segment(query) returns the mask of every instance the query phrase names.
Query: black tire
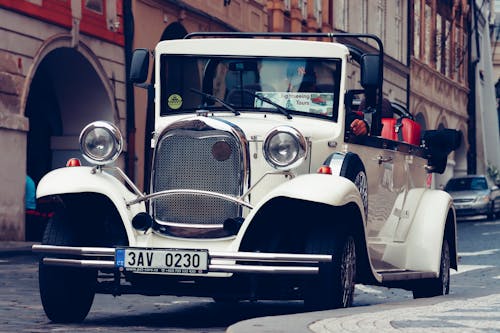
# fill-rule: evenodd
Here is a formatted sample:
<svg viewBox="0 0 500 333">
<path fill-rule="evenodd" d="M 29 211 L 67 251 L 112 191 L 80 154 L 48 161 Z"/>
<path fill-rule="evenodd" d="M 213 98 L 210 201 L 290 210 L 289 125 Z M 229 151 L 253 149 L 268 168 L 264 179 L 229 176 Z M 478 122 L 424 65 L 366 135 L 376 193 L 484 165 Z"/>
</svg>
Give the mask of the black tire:
<svg viewBox="0 0 500 333">
<path fill-rule="evenodd" d="M 92 305 L 94 297 L 97 278 L 97 271 L 94 269 L 84 269 L 80 268 L 52 266 L 43 264 L 43 258 L 39 263 L 39 286 L 41 299 L 44 310 L 47 316 L 52 322 L 59 323 L 71 323 L 83 321 L 87 315 Z M 42 240 L 42 244 L 75 246 L 80 244 L 77 243 L 79 233 L 73 225 L 79 220 L 77 214 L 73 214 L 67 209 L 62 209 L 57 211 L 48 223 Z"/>
<path fill-rule="evenodd" d="M 306 307 L 312 310 L 322 310 L 336 308 L 346 308 L 351 306 L 353 301 L 356 277 L 356 258 L 355 243 L 353 237 L 348 235 L 338 235 L 333 238 L 334 233 L 319 229 L 312 232 L 309 236 L 306 248 L 306 253 L 315 254 L 333 254 L 333 262 L 329 263 L 323 263 L 320 267 L 320 271 L 318 275 L 308 280 L 308 282 L 304 287 L 304 300 Z"/>
<path fill-rule="evenodd" d="M 488 213 L 487 214 L 487 219 L 492 221 L 495 220 L 495 205 L 494 200 L 491 204 L 491 206 Z"/>
<path fill-rule="evenodd" d="M 440 270 L 438 278 L 424 280 L 417 284 L 413 290 L 413 296 L 415 299 L 420 298 L 432 297 L 445 295 L 449 294 L 450 282 L 450 254 L 448 241 L 445 238 L 442 245 L 442 250 L 440 264 Z"/>
</svg>

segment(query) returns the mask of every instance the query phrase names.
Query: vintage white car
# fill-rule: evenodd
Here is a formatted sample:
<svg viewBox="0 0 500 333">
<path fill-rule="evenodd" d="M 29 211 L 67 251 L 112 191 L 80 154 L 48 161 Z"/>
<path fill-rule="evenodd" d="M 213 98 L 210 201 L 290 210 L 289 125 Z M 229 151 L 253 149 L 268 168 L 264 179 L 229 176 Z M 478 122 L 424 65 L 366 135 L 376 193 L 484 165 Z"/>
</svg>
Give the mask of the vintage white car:
<svg viewBox="0 0 500 333">
<path fill-rule="evenodd" d="M 80 140 L 83 155 L 93 166 L 84 166 L 72 159 L 66 167 L 49 172 L 39 183 L 36 196 L 50 202 L 55 213 L 48 224 L 41 244 L 32 247 L 40 255 L 39 278 L 41 300 L 48 318 L 55 322 L 82 321 L 89 312 L 95 293 L 194 296 L 211 297 L 216 301 L 265 300 L 304 300 L 308 310 L 351 306 L 356 283 L 406 288 L 419 298 L 449 293 L 450 268 L 457 268 L 456 221 L 451 198 L 445 191 L 429 189 L 428 178 L 432 172 L 443 172 L 448 154 L 459 145 L 460 133 L 449 129 L 421 133 L 418 125 L 407 117 L 382 118 L 383 47 L 378 37 L 370 35 L 336 34 L 194 33 L 181 40 L 161 41 L 154 51 L 154 85 L 143 84 L 154 94 L 154 131 L 151 139 L 152 159 L 147 193 L 142 193 L 113 162 L 122 153 L 122 136 L 115 125 L 98 120 L 82 129 Z M 134 53 L 130 78 L 135 83 L 146 82 L 150 52 L 141 48 Z M 364 116 L 370 128 L 370 135 L 353 136 L 349 123 Z M 359 68 L 359 87 L 348 87 L 348 66 Z M 358 37 L 371 40 L 369 50 L 361 49 Z M 362 110 L 353 110 L 356 100 L 364 99 Z"/>
</svg>

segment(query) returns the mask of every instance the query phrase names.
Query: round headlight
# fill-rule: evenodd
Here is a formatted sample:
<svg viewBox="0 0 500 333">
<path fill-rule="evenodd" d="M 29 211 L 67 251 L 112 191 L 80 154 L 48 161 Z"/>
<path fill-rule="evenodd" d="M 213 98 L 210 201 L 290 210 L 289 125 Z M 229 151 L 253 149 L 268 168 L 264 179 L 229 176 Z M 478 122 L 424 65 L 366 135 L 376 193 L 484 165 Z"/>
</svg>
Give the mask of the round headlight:
<svg viewBox="0 0 500 333">
<path fill-rule="evenodd" d="M 264 156 L 268 163 L 275 168 L 281 170 L 287 170 L 292 169 L 300 165 L 305 160 L 307 149 L 307 144 L 305 139 L 301 133 L 292 127 L 286 126 L 281 126 L 272 130 L 266 137 L 264 141 L 263 150 Z"/>
<path fill-rule="evenodd" d="M 82 131 L 80 135 L 80 147 L 84 156 L 89 162 L 99 164 L 101 165 L 110 163 L 116 160 L 122 151 L 123 145 L 123 140 L 120 131 L 114 124 L 104 121 L 96 121 L 86 126 Z"/>
</svg>

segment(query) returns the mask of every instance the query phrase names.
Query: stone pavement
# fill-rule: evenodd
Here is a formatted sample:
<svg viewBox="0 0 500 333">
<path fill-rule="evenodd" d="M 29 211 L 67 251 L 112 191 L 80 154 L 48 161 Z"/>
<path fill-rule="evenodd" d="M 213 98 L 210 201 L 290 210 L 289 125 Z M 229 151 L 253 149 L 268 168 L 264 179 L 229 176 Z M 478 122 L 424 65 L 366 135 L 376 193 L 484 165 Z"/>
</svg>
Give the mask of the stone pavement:
<svg viewBox="0 0 500 333">
<path fill-rule="evenodd" d="M 500 293 L 472 298 L 448 296 L 382 304 L 375 306 L 364 306 L 342 309 L 289 315 L 258 318 L 248 320 L 237 323 L 228 328 L 228 333 L 273 332 L 310 332 L 322 333 L 345 332 L 379 333 L 388 332 L 435 332 L 486 333 L 500 332 Z"/>
<path fill-rule="evenodd" d="M 18 255 L 28 254 L 32 253 L 31 248 L 33 244 L 38 244 L 35 242 L 13 241 L 0 241 L 0 256 L 4 256 L 13 255 L 20 254 Z"/>
<path fill-rule="evenodd" d="M 465 295 L 449 295 L 442 297 L 386 303 L 375 306 L 358 306 L 352 308 L 256 318 L 239 322 L 226 329 L 228 333 L 273 332 L 314 332 L 318 333 L 349 332 L 377 333 L 382 332 L 445 332 L 450 333 L 457 332 L 487 333 L 500 332 L 500 288 L 478 288 Z M 31 247 L 35 242 L 26 242 L 0 241 L 0 256 L 22 255 L 31 253 Z M 499 275 L 493 279 L 500 280 Z"/>
</svg>

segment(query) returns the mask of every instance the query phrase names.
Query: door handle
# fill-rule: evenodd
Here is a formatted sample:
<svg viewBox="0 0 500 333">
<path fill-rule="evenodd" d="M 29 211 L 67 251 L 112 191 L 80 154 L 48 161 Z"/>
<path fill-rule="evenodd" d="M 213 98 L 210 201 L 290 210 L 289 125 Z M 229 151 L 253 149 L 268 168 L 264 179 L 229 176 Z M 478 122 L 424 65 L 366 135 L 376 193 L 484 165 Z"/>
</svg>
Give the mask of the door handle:
<svg viewBox="0 0 500 333">
<path fill-rule="evenodd" d="M 380 155 L 378 156 L 373 160 L 376 160 L 378 163 L 379 164 L 390 162 L 393 160 L 393 157 L 390 156 L 386 157 Z"/>
</svg>

